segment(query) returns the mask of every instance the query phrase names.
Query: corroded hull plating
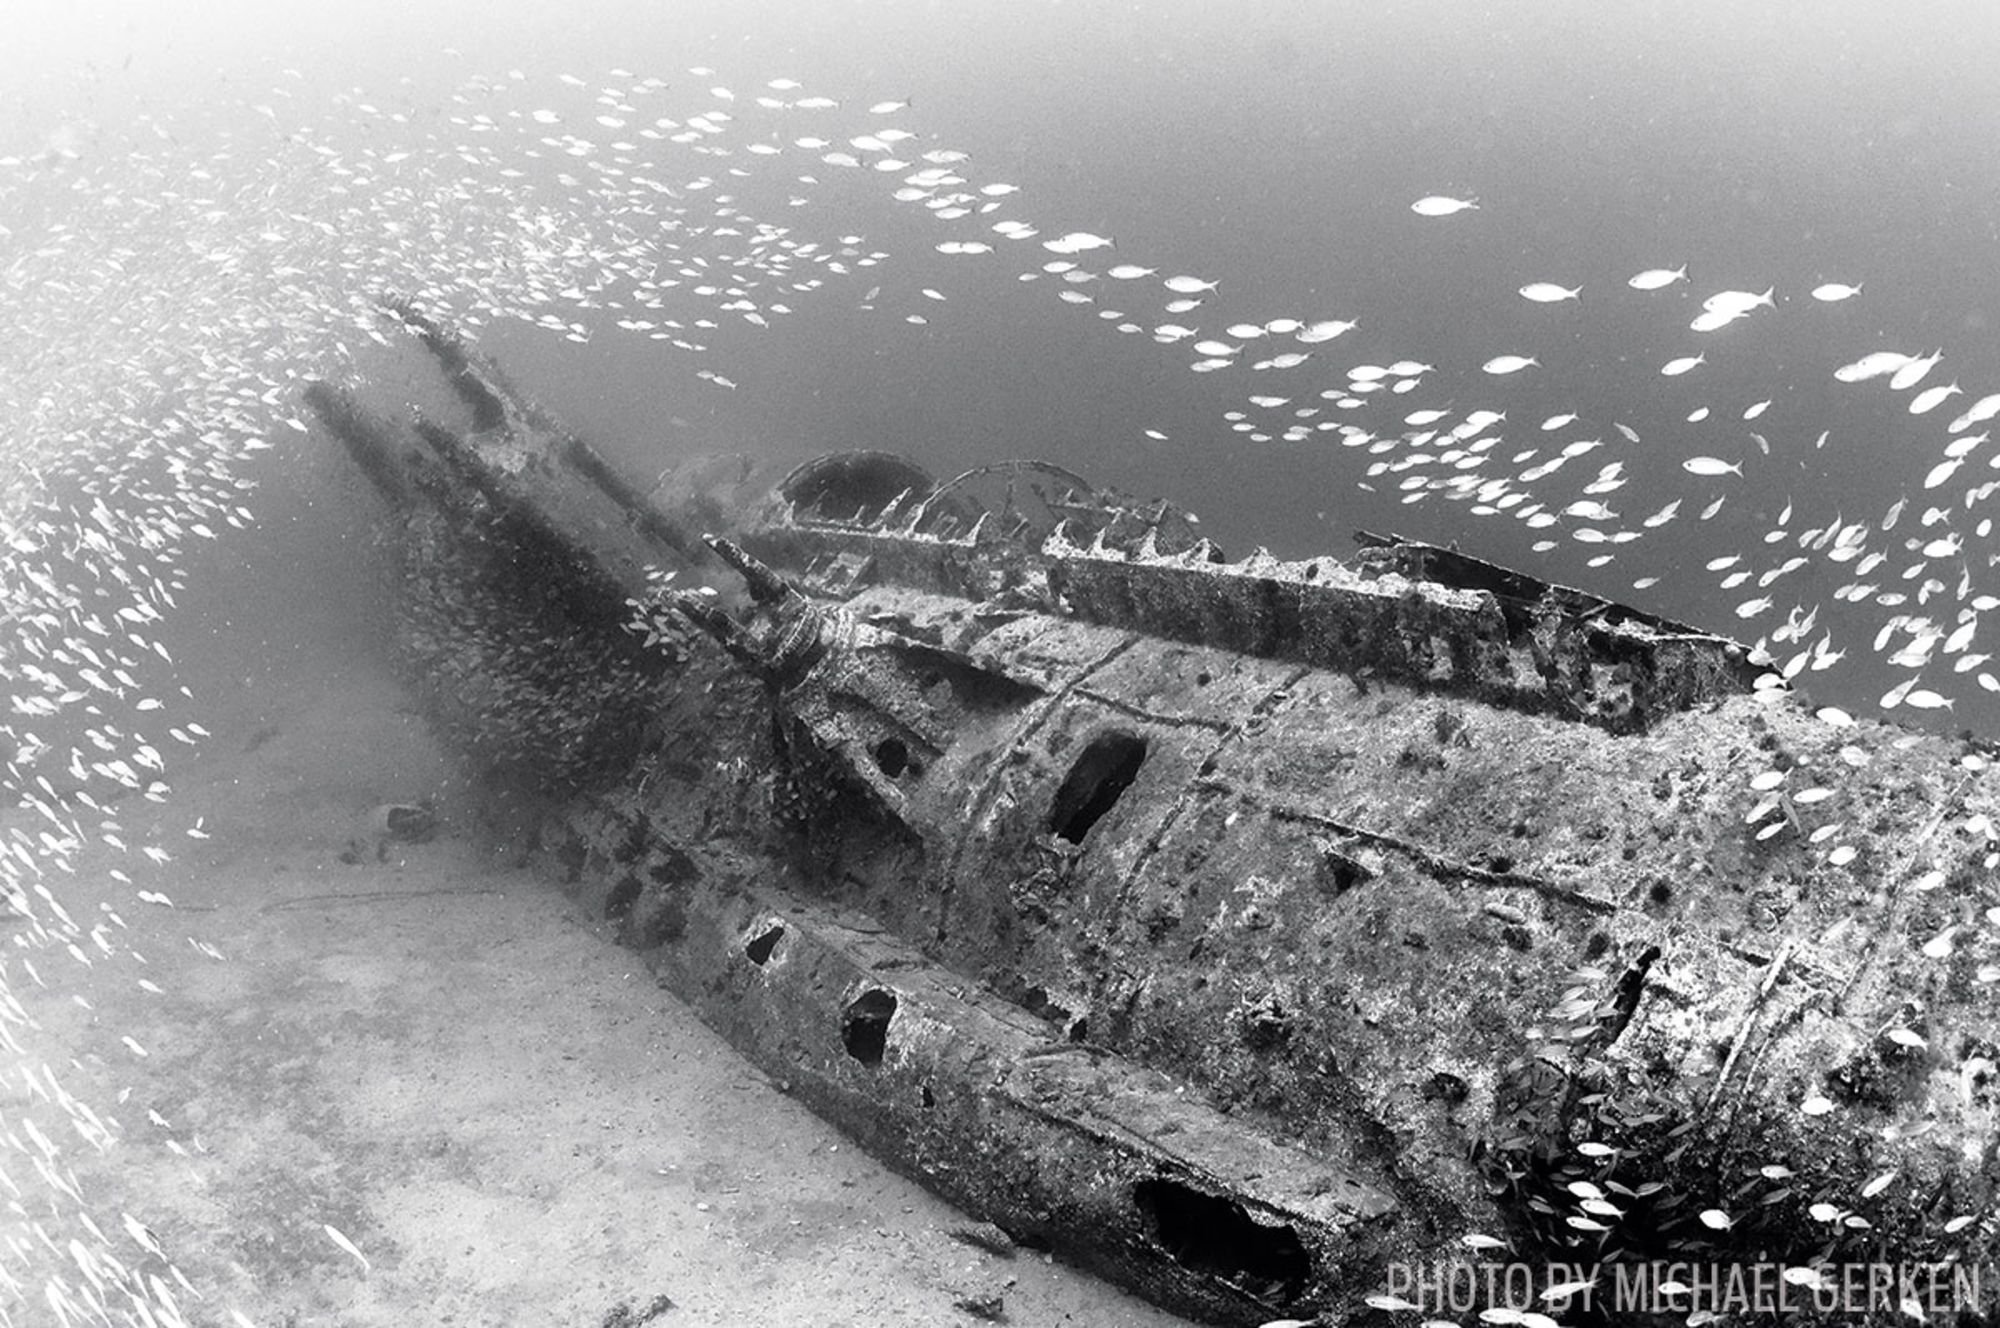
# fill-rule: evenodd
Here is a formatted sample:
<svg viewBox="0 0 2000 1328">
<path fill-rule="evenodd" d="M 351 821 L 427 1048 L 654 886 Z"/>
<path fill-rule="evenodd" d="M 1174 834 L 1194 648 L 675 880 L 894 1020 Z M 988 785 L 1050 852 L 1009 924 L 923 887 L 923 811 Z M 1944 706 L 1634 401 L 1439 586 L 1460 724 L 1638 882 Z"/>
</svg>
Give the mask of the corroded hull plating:
<svg viewBox="0 0 2000 1328">
<path fill-rule="evenodd" d="M 1488 1232 L 1531 1261 L 1985 1261 L 1993 1252 L 1996 939 L 1990 777 L 1964 744 L 1874 726 L 1830 727 L 1722 639 L 1429 546 L 1369 536 L 1353 561 L 1226 561 L 1169 505 L 1123 500 L 1048 464 L 996 465 L 943 484 L 886 453 L 826 457 L 776 477 L 739 465 L 687 466 L 644 494 L 520 396 L 446 328 L 398 309 L 465 398 L 470 428 L 392 426 L 325 384 L 308 398 L 393 505 L 411 590 L 403 634 L 433 710 L 558 874 L 712 1024 L 825 1115 L 979 1215 L 1182 1309 L 1226 1322 L 1357 1313 L 1397 1266 L 1469 1257 L 1459 1238 Z M 1760 815 L 1754 773 L 1832 792 Z M 1818 846 L 1835 833 L 1862 850 L 1837 868 Z"/>
</svg>

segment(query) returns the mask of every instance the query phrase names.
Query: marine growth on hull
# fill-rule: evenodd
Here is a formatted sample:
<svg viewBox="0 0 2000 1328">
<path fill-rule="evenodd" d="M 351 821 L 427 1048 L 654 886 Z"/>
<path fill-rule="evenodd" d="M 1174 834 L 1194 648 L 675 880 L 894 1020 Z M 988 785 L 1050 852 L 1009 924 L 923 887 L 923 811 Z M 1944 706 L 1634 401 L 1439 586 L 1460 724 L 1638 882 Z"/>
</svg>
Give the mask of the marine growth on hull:
<svg viewBox="0 0 2000 1328">
<path fill-rule="evenodd" d="M 458 419 L 409 418 L 340 383 L 315 384 L 306 399 L 378 490 L 403 573 L 400 645 L 427 713 L 561 884 L 611 920 L 667 987 L 824 1115 L 980 1217 L 1181 1310 L 1227 1323 L 1399 1312 L 1411 1278 L 1505 1260 L 1574 1266 L 1599 1291 L 1671 1263 L 1779 1268 L 1798 1305 L 1841 1269 L 1885 1259 L 1948 1278 L 1991 1262 L 2000 952 L 1993 779 L 1977 746 L 1817 711 L 1738 643 L 1446 549 L 1374 534 L 1347 558 L 1228 558 L 1173 504 L 1118 494 L 1046 461 L 999 462 L 944 480 L 889 452 L 841 452 L 790 468 L 693 462 L 644 490 L 521 394 L 445 323 L 396 305 L 463 403 Z M 1863 827 L 1840 854 L 1821 848 L 1843 817 Z M 1605 1317 L 1579 1284 L 1565 1313 Z M 1669 1286 L 1644 1307 L 1680 1323 Z"/>
</svg>

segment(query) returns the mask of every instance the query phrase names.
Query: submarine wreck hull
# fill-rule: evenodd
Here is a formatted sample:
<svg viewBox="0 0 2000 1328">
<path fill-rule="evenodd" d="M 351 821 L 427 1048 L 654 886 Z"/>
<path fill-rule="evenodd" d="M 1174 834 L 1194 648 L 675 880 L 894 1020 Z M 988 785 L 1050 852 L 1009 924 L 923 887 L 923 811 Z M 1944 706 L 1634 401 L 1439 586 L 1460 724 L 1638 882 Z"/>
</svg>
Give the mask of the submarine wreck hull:
<svg viewBox="0 0 2000 1328">
<path fill-rule="evenodd" d="M 980 1217 L 1182 1311 L 1220 1322 L 1382 1315 L 1366 1301 L 1407 1270 L 1470 1258 L 1462 1238 L 1534 1266 L 1991 1262 L 2000 963 L 1993 778 L 1965 744 L 1871 724 L 1829 725 L 1723 638 L 1417 542 L 1372 535 L 1353 559 L 1225 561 L 1172 506 L 1108 493 L 1049 463 L 999 463 L 941 482 L 889 453 L 836 454 L 779 474 L 736 463 L 688 464 L 643 491 L 529 403 L 447 326 L 395 306 L 468 406 L 464 422 L 392 424 L 332 384 L 307 399 L 380 490 L 405 567 L 402 637 L 434 720 L 493 792 L 494 812 L 701 1017 L 829 1120 Z"/>
</svg>

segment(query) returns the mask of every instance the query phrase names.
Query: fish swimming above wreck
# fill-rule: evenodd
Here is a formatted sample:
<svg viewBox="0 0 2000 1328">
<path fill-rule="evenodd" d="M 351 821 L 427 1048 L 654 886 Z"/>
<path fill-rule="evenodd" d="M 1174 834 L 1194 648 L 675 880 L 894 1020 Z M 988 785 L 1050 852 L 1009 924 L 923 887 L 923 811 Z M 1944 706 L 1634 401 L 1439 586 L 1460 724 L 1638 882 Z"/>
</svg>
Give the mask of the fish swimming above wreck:
<svg viewBox="0 0 2000 1328">
<path fill-rule="evenodd" d="M 530 400 L 450 325 L 402 301 L 388 312 L 433 358 L 462 405 L 456 419 L 401 418 L 341 381 L 312 383 L 305 401 L 375 486 L 402 573 L 398 647 L 429 720 L 481 783 L 494 832 L 514 837 L 708 1023 L 830 1121 L 982 1219 L 1181 1311 L 1223 1323 L 1401 1321 L 1400 1273 L 1483 1258 L 1637 1270 L 1657 1260 L 1815 1268 L 1892 1257 L 1910 1267 L 1975 1268 L 1994 1261 L 2000 806 L 1985 746 L 1814 709 L 1762 656 L 1728 638 L 1395 534 L 1365 535 L 1351 558 L 1226 557 L 1178 507 L 1102 489 L 1053 462 L 1000 461 L 942 480 L 895 453 L 851 450 L 779 467 L 729 459 L 687 463 L 642 486 Z"/>
</svg>

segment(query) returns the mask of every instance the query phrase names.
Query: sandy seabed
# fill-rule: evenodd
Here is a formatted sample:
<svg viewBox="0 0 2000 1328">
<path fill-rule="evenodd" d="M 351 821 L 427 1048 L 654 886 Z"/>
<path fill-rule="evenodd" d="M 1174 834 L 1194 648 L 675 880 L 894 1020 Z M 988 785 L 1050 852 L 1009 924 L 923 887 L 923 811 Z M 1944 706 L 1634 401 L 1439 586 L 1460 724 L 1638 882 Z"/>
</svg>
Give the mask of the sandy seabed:
<svg viewBox="0 0 2000 1328">
<path fill-rule="evenodd" d="M 72 1147 L 67 1156 L 99 1225 L 138 1215 L 203 1298 L 179 1297 L 192 1323 L 230 1324 L 232 1308 L 263 1328 L 315 1325 L 761 1325 L 972 1325 L 998 1307 L 1009 1323 L 1165 1328 L 1182 1322 L 1029 1250 L 998 1256 L 952 1235 L 972 1220 L 870 1159 L 714 1036 L 556 888 L 482 843 L 449 765 L 386 672 L 357 665 L 229 689 L 203 754 L 180 771 L 168 804 L 129 799 L 117 808 L 128 841 L 170 845 L 175 861 L 155 868 L 107 849 L 83 859 L 67 888 L 89 905 L 96 880 L 125 922 L 130 954 L 19 993 L 39 1026 L 29 1035 L 73 1095 L 117 1120 L 118 1142 L 102 1154 Z M 438 839 L 349 865 L 339 855 L 369 806 L 437 796 L 446 821 Z M 116 866 L 173 904 L 142 904 L 104 875 Z M 329 1225 L 353 1241 L 367 1266 L 325 1232 Z"/>
</svg>

